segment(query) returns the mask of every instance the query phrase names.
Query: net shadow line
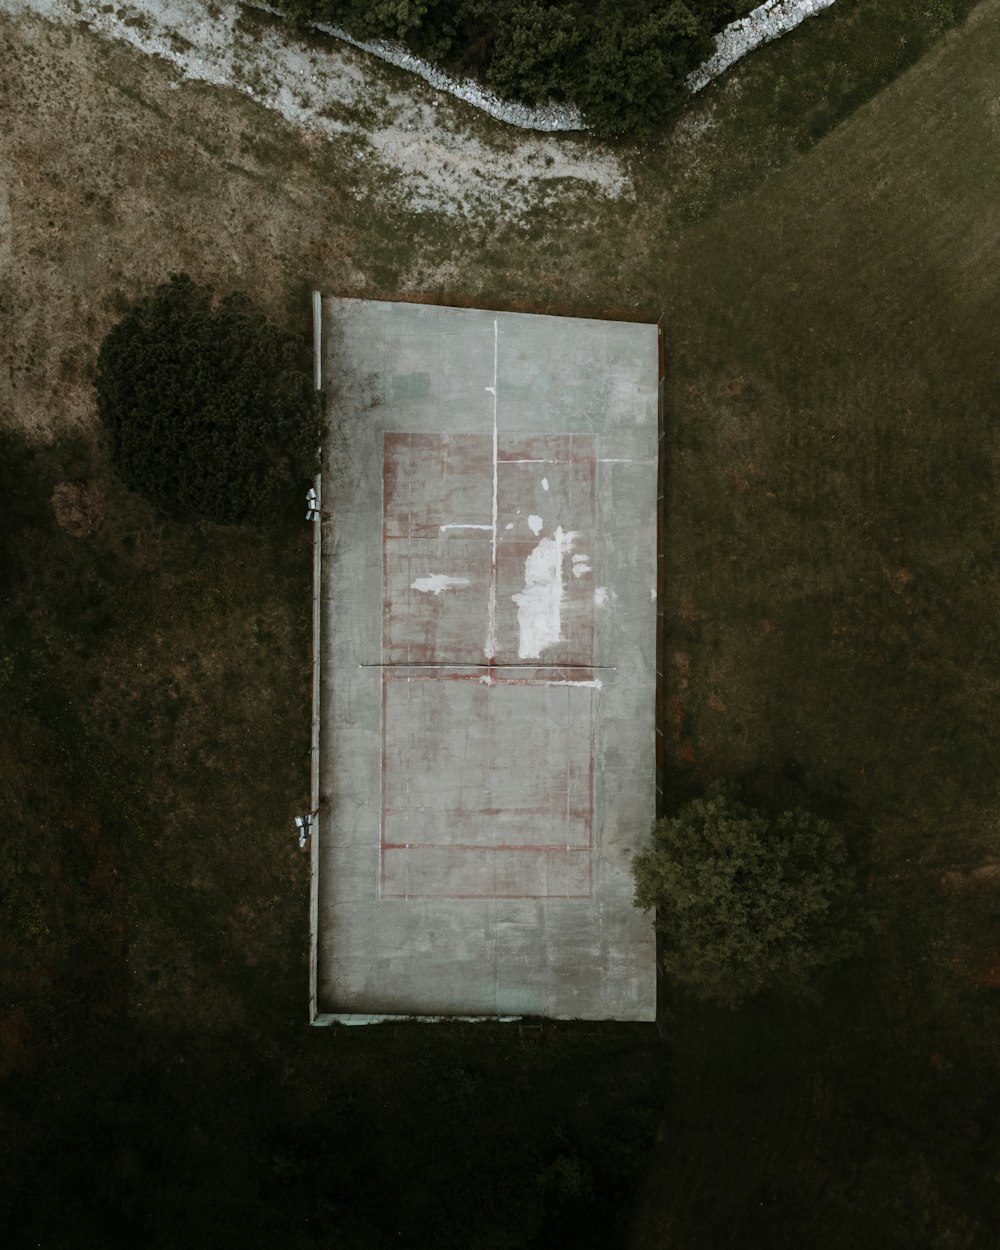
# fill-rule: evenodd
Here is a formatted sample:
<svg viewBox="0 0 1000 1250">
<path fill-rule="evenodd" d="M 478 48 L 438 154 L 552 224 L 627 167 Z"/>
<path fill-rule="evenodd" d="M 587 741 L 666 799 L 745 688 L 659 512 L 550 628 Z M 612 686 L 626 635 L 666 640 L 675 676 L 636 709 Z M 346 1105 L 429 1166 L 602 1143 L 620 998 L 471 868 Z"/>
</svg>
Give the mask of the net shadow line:
<svg viewBox="0 0 1000 1250">
<path fill-rule="evenodd" d="M 617 671 L 617 666 L 606 665 L 513 663 L 509 664 L 491 663 L 407 662 L 360 662 L 358 668 L 403 669 L 418 668 L 467 670 L 527 670 L 544 672 L 573 670 L 594 671 Z"/>
</svg>

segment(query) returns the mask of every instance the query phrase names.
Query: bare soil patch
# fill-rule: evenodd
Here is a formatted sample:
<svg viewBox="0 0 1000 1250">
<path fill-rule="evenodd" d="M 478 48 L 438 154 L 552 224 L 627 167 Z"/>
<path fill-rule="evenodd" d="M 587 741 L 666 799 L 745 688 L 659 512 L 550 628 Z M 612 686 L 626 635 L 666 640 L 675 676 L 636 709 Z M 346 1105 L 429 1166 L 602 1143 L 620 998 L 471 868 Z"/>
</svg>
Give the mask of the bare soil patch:
<svg viewBox="0 0 1000 1250">
<path fill-rule="evenodd" d="M 73 537 L 82 538 L 94 532 L 103 522 L 106 511 L 106 495 L 103 487 L 97 483 L 80 483 L 63 481 L 56 484 L 52 493 L 51 502 L 56 521 L 62 529 Z"/>
</svg>

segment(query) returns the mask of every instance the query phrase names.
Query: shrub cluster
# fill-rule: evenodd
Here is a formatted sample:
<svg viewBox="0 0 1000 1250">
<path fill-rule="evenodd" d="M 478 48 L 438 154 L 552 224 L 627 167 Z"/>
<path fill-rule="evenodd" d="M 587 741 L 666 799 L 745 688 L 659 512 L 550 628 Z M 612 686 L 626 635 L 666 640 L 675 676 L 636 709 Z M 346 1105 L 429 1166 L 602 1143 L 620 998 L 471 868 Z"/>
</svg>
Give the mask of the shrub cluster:
<svg viewBox="0 0 1000 1250">
<path fill-rule="evenodd" d="M 663 971 L 703 999 L 732 1007 L 764 991 L 810 995 L 822 970 L 860 952 L 869 917 L 865 914 L 842 835 L 825 820 L 799 808 L 772 817 L 739 802 L 733 793 L 721 787 L 654 824 L 652 846 L 633 860 L 637 907 L 657 910 L 657 928 L 661 933 Z"/>
<path fill-rule="evenodd" d="M 455 74 L 469 75 L 504 97 L 532 105 L 570 101 L 577 105 L 594 133 L 603 138 L 643 137 L 680 105 L 687 94 L 685 81 L 687 74 L 713 52 L 712 33 L 752 6 L 745 0 L 277 0 L 284 11 L 297 20 L 330 22 L 363 39 L 384 38 L 402 40 L 416 53 Z"/>
<path fill-rule="evenodd" d="M 178 274 L 134 305 L 106 337 L 99 354 L 96 381 L 98 411 L 108 437 L 113 464 L 126 484 L 172 513 L 227 523 L 259 521 L 280 511 L 302 480 L 315 471 L 322 432 L 321 415 L 300 340 L 272 324 L 243 296 L 234 293 L 215 305 L 212 290 Z"/>
</svg>

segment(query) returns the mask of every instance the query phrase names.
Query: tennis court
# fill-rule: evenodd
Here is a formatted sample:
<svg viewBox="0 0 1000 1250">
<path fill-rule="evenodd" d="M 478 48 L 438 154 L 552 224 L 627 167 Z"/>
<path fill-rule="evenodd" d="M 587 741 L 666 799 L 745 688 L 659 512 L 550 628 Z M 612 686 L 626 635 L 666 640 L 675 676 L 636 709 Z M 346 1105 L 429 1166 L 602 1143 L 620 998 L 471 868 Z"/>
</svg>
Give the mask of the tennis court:
<svg viewBox="0 0 1000 1250">
<path fill-rule="evenodd" d="M 652 1019 L 655 1013 L 654 939 L 650 919 L 632 908 L 631 856 L 644 843 L 654 811 L 655 594 L 659 352 L 656 326 L 407 304 L 323 299 L 322 374 L 330 426 L 323 473 L 319 751 L 320 792 L 325 798 L 314 842 L 314 1020 L 389 1015 L 541 1015 L 555 1018 Z"/>
</svg>

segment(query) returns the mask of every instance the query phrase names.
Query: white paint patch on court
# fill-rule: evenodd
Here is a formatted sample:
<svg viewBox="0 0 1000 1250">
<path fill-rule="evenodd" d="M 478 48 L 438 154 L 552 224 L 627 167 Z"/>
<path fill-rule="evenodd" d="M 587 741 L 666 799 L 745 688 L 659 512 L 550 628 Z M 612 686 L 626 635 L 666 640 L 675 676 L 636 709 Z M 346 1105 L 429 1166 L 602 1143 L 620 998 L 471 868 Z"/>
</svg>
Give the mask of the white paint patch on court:
<svg viewBox="0 0 1000 1250">
<path fill-rule="evenodd" d="M 574 578 L 578 578 L 592 572 L 588 556 L 583 554 L 574 554 L 572 557 L 572 574 Z"/>
<path fill-rule="evenodd" d="M 549 483 L 547 477 L 543 477 L 541 483 L 543 491 L 549 491 Z"/>
<path fill-rule="evenodd" d="M 537 515 L 533 514 L 529 515 L 527 523 L 532 532 L 536 536 L 540 535 L 543 525 L 543 519 Z"/>
<path fill-rule="evenodd" d="M 525 582 L 523 591 L 511 596 L 518 609 L 519 645 L 519 659 L 538 659 L 543 650 L 558 643 L 561 638 L 561 608 L 565 593 L 564 562 L 577 535 L 557 527 L 553 538 L 543 538 L 525 560 Z"/>
<path fill-rule="evenodd" d="M 411 585 L 411 589 L 424 593 L 438 595 L 444 591 L 469 585 L 469 577 L 457 577 L 445 574 L 432 574 L 428 576 L 416 579 Z"/>
<path fill-rule="evenodd" d="M 617 593 L 612 589 L 604 586 L 595 588 L 594 597 L 595 605 L 599 607 L 609 607 L 617 604 L 618 600 Z"/>
</svg>

